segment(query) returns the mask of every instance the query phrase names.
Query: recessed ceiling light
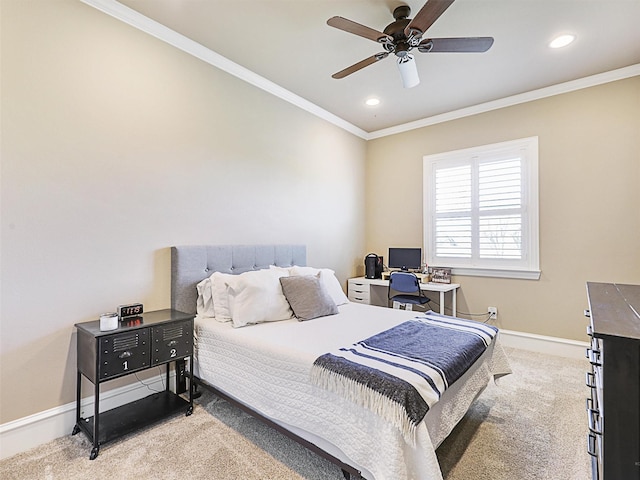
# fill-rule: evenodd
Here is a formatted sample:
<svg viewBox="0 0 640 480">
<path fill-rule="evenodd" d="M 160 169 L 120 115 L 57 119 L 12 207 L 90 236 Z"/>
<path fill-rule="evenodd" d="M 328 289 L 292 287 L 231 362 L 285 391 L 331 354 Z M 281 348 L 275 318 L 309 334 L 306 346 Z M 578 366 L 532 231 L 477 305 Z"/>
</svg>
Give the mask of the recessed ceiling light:
<svg viewBox="0 0 640 480">
<path fill-rule="evenodd" d="M 558 36 L 549 43 L 549 48 L 561 48 L 567 46 L 575 40 L 576 36 L 572 34 L 564 34 Z"/>
<path fill-rule="evenodd" d="M 372 97 L 370 98 L 369 98 L 365 101 L 366 105 L 371 106 L 377 106 L 380 102 L 380 100 L 378 98 Z"/>
</svg>

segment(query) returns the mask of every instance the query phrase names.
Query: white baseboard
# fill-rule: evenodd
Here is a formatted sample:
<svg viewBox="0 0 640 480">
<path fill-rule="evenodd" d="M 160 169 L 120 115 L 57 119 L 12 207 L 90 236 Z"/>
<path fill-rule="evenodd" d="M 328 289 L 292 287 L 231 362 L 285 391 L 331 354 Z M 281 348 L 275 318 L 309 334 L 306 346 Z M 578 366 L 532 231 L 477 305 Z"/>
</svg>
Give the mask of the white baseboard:
<svg viewBox="0 0 640 480">
<path fill-rule="evenodd" d="M 500 329 L 500 336 L 501 342 L 504 346 L 526 350 L 541 353 L 576 359 L 585 359 L 586 348 L 590 345 L 586 342 L 583 342 L 561 338 Z"/>
<path fill-rule="evenodd" d="M 75 423 L 75 401 L 68 404 L 0 425 L 0 460 L 38 446 L 65 435 L 70 435 Z M 500 335 L 501 341 L 504 346 L 570 358 L 581 359 L 585 358 L 585 349 L 589 343 L 546 336 L 500 329 Z M 108 391 L 101 395 L 101 410 L 108 410 L 115 407 L 144 397 L 150 394 L 149 390 L 160 391 L 164 389 L 165 375 L 161 374 L 145 381 L 145 384 L 138 383 Z M 82 412 L 92 412 L 93 407 L 93 397 L 88 397 L 82 401 Z M 88 414 L 82 413 L 83 418 Z"/>
<path fill-rule="evenodd" d="M 0 460 L 31 449 L 60 437 L 71 434 L 76 421 L 76 404 L 73 402 L 0 425 Z M 101 393 L 100 400 L 100 410 L 105 411 L 116 407 L 145 397 L 156 391 L 165 390 L 166 374 L 160 374 L 143 382 L 138 382 Z M 81 417 L 92 416 L 94 405 L 94 396 L 83 398 L 81 405 Z"/>
</svg>

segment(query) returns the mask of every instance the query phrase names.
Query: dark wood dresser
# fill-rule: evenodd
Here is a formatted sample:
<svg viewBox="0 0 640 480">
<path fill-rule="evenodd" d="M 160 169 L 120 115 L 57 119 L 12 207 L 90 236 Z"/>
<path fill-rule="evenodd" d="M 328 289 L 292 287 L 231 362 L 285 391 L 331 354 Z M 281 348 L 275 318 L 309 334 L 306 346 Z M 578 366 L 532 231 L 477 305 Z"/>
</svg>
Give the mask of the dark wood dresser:
<svg viewBox="0 0 640 480">
<path fill-rule="evenodd" d="M 587 373 L 587 384 L 590 388 L 590 395 L 587 399 L 587 408 L 589 429 L 588 438 L 588 450 L 592 460 L 592 480 L 640 480 L 640 285 L 587 282 L 587 291 L 589 306 L 590 325 L 587 330 L 591 338 L 591 345 L 586 352 L 591 364 L 591 371 Z"/>
</svg>

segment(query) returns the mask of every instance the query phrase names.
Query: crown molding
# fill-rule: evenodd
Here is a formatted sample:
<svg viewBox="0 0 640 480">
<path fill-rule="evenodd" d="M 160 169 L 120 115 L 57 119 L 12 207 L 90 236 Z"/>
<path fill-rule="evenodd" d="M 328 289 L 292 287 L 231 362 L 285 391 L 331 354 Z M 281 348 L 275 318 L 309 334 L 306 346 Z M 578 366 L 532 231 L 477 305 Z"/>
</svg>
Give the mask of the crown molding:
<svg viewBox="0 0 640 480">
<path fill-rule="evenodd" d="M 367 140 L 384 137 L 457 119 L 545 98 L 628 78 L 640 75 L 640 63 L 630 66 L 539 89 L 515 95 L 438 115 L 368 133 Z"/>
</svg>

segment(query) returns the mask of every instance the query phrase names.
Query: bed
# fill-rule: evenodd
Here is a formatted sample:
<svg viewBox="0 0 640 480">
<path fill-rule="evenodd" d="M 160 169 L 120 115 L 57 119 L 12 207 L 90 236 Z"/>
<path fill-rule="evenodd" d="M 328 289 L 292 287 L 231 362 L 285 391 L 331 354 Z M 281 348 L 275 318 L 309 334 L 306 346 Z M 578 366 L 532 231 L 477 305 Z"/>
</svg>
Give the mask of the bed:
<svg viewBox="0 0 640 480">
<path fill-rule="evenodd" d="M 332 389 L 313 380 L 318 360 L 326 354 L 416 321 L 417 313 L 352 303 L 348 301 L 331 270 L 306 266 L 306 248 L 302 245 L 235 245 L 207 246 L 172 246 L 171 304 L 173 309 L 196 314 L 195 328 L 194 375 L 196 383 L 212 391 L 338 465 L 346 478 L 355 477 L 370 480 L 404 479 L 437 480 L 443 478 L 434 451 L 449 434 L 491 379 L 511 372 L 497 334 L 473 362 L 439 397 L 439 401 L 430 405 L 424 417 L 408 432 L 401 429 L 391 416 L 345 395 L 338 387 Z M 308 282 L 321 283 L 322 298 L 330 297 L 331 313 L 303 321 L 293 316 L 268 322 L 260 316 L 285 317 L 260 290 L 257 295 L 248 278 L 274 277 L 301 276 Z M 223 278 L 228 290 L 235 295 L 230 312 L 223 312 L 213 300 L 218 299 L 208 279 Z M 285 299 L 303 317 L 306 311 L 289 296 Z M 300 284 L 301 278 L 290 284 L 286 278 L 279 283 L 283 289 Z M 208 308 L 215 303 L 215 311 Z"/>
</svg>

